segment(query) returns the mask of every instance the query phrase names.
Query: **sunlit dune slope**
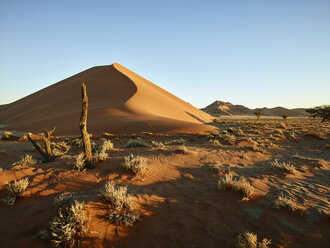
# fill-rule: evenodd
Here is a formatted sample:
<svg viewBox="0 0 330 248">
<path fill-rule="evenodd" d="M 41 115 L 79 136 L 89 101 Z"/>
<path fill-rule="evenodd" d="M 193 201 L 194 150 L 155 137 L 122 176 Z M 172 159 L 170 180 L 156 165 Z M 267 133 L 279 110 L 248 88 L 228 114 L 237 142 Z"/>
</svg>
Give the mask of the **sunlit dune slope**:
<svg viewBox="0 0 330 248">
<path fill-rule="evenodd" d="M 108 66 L 99 66 L 91 68 L 41 90 L 10 104 L 0 106 L 0 125 L 6 125 L 6 129 L 25 131 L 39 132 L 46 128 L 50 128 L 55 125 L 57 135 L 73 135 L 79 133 L 78 125 L 81 108 L 81 94 L 80 83 L 85 82 L 87 86 L 87 93 L 89 98 L 88 127 L 89 132 L 99 134 L 103 132 L 124 133 L 129 133 L 142 131 L 161 132 L 190 132 L 199 133 L 212 130 L 211 126 L 204 124 L 211 120 L 211 116 L 180 99 L 124 67 L 116 63 Z"/>
</svg>

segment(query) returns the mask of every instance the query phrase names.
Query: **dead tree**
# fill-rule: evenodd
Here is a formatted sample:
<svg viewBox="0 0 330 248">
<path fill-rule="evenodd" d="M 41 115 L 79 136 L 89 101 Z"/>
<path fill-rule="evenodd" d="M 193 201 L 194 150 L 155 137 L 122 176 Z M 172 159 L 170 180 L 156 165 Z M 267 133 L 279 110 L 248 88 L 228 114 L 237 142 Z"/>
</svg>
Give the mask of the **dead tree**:
<svg viewBox="0 0 330 248">
<path fill-rule="evenodd" d="M 85 156 L 85 167 L 87 168 L 91 168 L 92 164 L 92 152 L 91 148 L 90 137 L 87 131 L 87 117 L 88 103 L 88 99 L 86 91 L 86 86 L 83 82 L 81 85 L 82 95 L 82 108 L 80 120 L 79 125 L 81 133 L 81 136 L 83 144 Z"/>
<path fill-rule="evenodd" d="M 42 138 L 44 142 L 45 146 L 45 148 L 44 148 L 37 142 L 33 140 L 30 133 L 27 134 L 28 139 L 39 153 L 41 156 L 43 164 L 44 163 L 49 162 L 54 160 L 54 155 L 53 157 L 52 151 L 50 145 L 51 134 L 55 131 L 55 125 L 50 131 L 44 130 L 44 133 L 42 134 Z"/>
</svg>

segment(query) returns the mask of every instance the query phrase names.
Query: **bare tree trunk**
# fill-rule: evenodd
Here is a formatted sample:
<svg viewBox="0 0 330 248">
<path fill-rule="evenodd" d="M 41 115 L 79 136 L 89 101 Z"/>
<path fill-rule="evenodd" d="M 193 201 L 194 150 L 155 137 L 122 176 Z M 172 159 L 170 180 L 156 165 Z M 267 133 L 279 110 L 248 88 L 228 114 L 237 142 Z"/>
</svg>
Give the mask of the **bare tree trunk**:
<svg viewBox="0 0 330 248">
<path fill-rule="evenodd" d="M 55 126 L 54 126 L 51 131 L 44 130 L 44 134 L 42 135 L 42 139 L 43 139 L 45 146 L 45 150 L 44 148 L 40 146 L 40 144 L 33 140 L 30 133 L 27 135 L 28 139 L 39 153 L 41 156 L 43 163 L 49 162 L 54 160 L 54 159 L 50 145 L 50 141 L 51 135 L 55 130 Z"/>
<path fill-rule="evenodd" d="M 81 85 L 82 93 L 82 108 L 80 120 L 79 125 L 81 133 L 81 136 L 83 143 L 85 155 L 85 164 L 86 168 L 91 168 L 92 164 L 92 153 L 91 148 L 90 137 L 87 131 L 87 117 L 88 103 L 88 99 L 86 91 L 86 86 L 83 82 Z"/>
</svg>

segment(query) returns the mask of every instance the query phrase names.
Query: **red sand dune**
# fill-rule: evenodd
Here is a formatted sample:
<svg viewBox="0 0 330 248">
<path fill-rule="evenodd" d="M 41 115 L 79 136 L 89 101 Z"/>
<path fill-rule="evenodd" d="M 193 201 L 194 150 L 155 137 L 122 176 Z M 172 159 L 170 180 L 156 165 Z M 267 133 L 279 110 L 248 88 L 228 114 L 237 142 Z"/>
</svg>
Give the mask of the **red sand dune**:
<svg viewBox="0 0 330 248">
<path fill-rule="evenodd" d="M 81 94 L 80 83 L 85 82 L 87 86 L 87 93 L 89 98 L 88 131 L 97 134 L 104 132 L 121 133 L 129 133 L 142 131 L 161 132 L 192 132 L 199 133 L 214 129 L 213 127 L 204 124 L 212 120 L 211 116 L 166 91 L 124 67 L 116 63 L 109 66 L 99 66 L 91 68 L 41 90 L 10 104 L 0 106 L 0 124 L 5 124 L 7 129 L 26 131 L 39 132 L 46 128 L 50 128 L 55 125 L 57 135 L 71 135 L 79 133 L 78 125 L 81 108 Z"/>
</svg>

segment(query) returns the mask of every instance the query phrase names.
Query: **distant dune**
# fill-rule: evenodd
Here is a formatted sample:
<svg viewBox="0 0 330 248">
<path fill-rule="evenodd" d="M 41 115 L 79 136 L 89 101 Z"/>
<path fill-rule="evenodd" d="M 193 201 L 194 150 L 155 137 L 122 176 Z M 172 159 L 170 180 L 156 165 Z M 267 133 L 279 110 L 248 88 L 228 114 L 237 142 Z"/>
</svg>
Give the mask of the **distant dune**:
<svg viewBox="0 0 330 248">
<path fill-rule="evenodd" d="M 80 86 L 82 82 L 86 83 L 89 100 L 88 119 L 88 131 L 97 134 L 104 132 L 121 133 L 130 133 L 142 131 L 161 132 L 190 132 L 201 133 L 214 128 L 204 124 L 211 121 L 211 116 L 164 90 L 147 80 L 124 67 L 116 63 L 108 66 L 99 66 L 91 68 L 50 86 L 12 103 L 0 106 L 0 124 L 6 125 L 6 129 L 25 131 L 40 132 L 45 128 L 51 128 L 54 124 L 56 128 L 56 135 L 70 135 L 79 134 L 78 124 L 81 110 L 81 90 Z"/>
<path fill-rule="evenodd" d="M 227 116 L 236 115 L 244 115 L 242 116 L 254 115 L 254 112 L 261 112 L 263 116 L 281 116 L 285 114 L 286 115 L 290 117 L 295 117 L 310 116 L 306 113 L 304 108 L 288 109 L 282 107 L 268 108 L 265 107 L 263 108 L 250 109 L 242 105 L 235 105 L 228 102 L 218 101 L 216 101 L 204 108 L 202 110 L 209 114 L 214 115 L 223 115 Z"/>
</svg>

